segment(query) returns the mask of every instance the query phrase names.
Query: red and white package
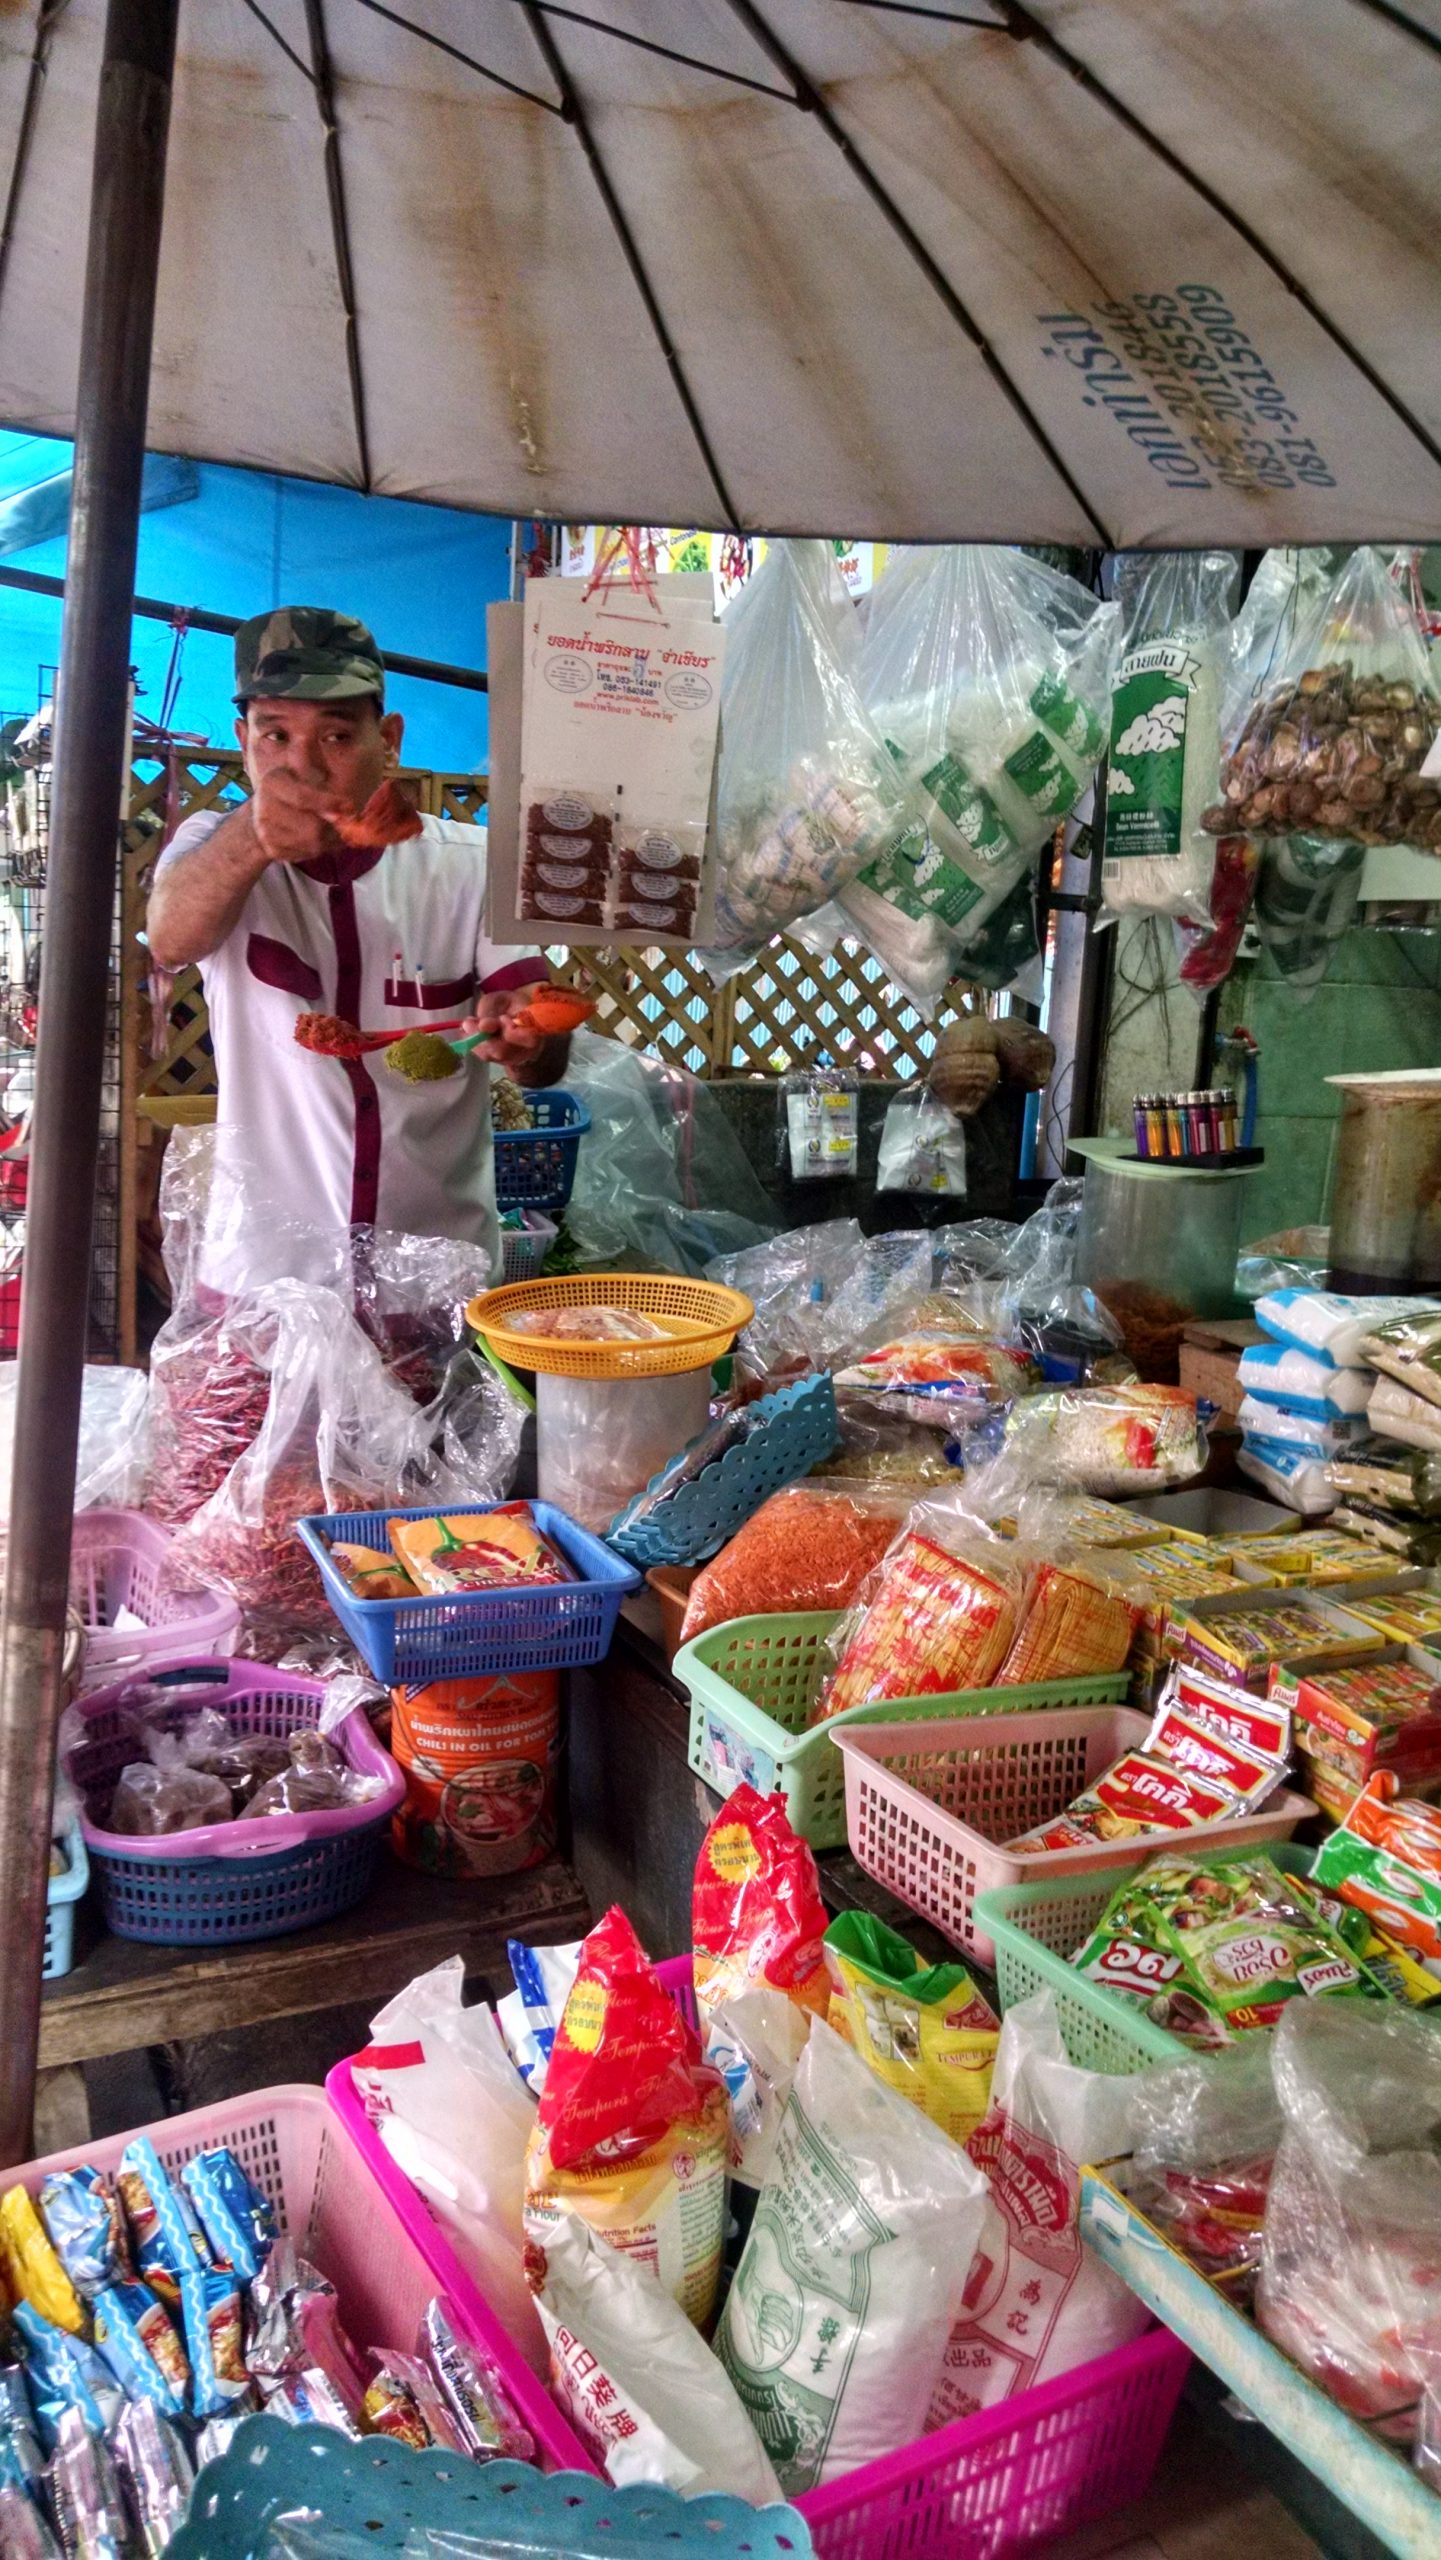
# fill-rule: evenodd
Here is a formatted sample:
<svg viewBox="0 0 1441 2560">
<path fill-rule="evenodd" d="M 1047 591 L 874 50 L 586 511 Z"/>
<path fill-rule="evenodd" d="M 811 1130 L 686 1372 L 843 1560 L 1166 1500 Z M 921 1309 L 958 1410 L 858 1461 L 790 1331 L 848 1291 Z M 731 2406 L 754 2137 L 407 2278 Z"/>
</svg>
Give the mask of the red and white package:
<svg viewBox="0 0 1441 2560">
<path fill-rule="evenodd" d="M 1126 2286 L 1084 2245 L 1079 2230 L 1079 2167 L 1130 2151 L 1133 2083 L 1126 2078 L 1084 2070 L 1067 2059 L 1054 1994 L 1046 1990 L 1010 2008 L 1003 2023 L 987 2115 L 965 2146 L 989 2182 L 989 2199 L 961 2316 L 953 2328 L 927 2422 L 928 2430 L 968 2415 L 1125 2344 L 1146 2326 L 1148 2313 Z"/>
<path fill-rule="evenodd" d="M 829 2005 L 829 1979 L 822 1945 L 828 1921 L 812 1849 L 791 1827 L 782 1795 L 764 1796 L 744 1782 L 732 1792 L 702 1841 L 694 1876 L 692 1937 L 695 1993 L 704 2023 L 720 2005 L 756 1988 L 775 1988 L 803 2009 L 825 2016 Z"/>
<path fill-rule="evenodd" d="M 1026 1853 L 1082 1847 L 1098 1839 L 1127 1838 L 1150 1832 L 1182 1831 L 1253 1812 L 1271 1795 L 1286 1773 L 1290 1747 L 1290 1717 L 1285 1708 L 1179 1666 L 1171 1672 L 1143 1747 L 1127 1752 L 1060 1814 L 1009 1845 Z"/>
<path fill-rule="evenodd" d="M 1027 1854 L 1085 1846 L 1098 1840 L 1125 1839 L 1148 1833 L 1183 1832 L 1223 1819 L 1238 1808 L 1232 1794 L 1158 1757 L 1134 1749 L 1124 1754 L 1062 1813 L 1008 1844 L 1014 1851 Z"/>
</svg>

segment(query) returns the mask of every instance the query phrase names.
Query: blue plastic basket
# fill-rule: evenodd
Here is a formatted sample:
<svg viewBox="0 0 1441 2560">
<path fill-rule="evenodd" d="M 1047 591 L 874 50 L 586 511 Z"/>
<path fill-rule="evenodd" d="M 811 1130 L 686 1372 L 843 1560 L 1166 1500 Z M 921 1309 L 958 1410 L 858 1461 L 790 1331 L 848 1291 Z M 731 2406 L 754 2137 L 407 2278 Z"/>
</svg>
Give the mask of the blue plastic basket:
<svg viewBox="0 0 1441 2560">
<path fill-rule="evenodd" d="M 622 1598 L 638 1587 L 642 1576 L 600 1540 L 553 1506 L 536 1499 L 530 1507 L 537 1524 L 583 1577 L 573 1583 L 400 1600 L 359 1600 L 330 1556 L 328 1541 L 334 1538 L 388 1552 L 390 1521 L 435 1519 L 436 1508 L 308 1516 L 296 1526 L 319 1567 L 333 1610 L 378 1681 L 390 1685 L 586 1666 L 599 1661 L 608 1649 Z"/>
<path fill-rule="evenodd" d="M 563 1208 L 571 1195 L 580 1141 L 591 1125 L 589 1111 L 577 1098 L 561 1088 L 531 1090 L 524 1096 L 531 1114 L 532 1130 L 492 1130 L 497 1205 L 501 1209 L 530 1206 L 545 1211 Z"/>
<path fill-rule="evenodd" d="M 79 1821 L 72 1817 L 61 1836 L 68 1865 L 65 1872 L 48 1880 L 42 1979 L 57 1979 L 67 1974 L 72 1967 L 75 1908 L 90 1883 L 88 1857 Z"/>
<path fill-rule="evenodd" d="M 761 1399 L 755 1410 L 764 1420 L 748 1437 L 639 1518 L 631 1517 L 663 1478 L 663 1469 L 607 1530 L 608 1543 L 640 1567 L 701 1563 L 714 1555 L 773 1493 L 802 1477 L 834 1451 L 838 1435 L 833 1383 L 829 1374 L 819 1372 Z"/>
<path fill-rule="evenodd" d="M 756 2511 L 739 2498 L 713 2493 L 689 2499 L 660 2486 L 635 2485 L 620 2489 L 578 2470 L 547 2474 L 509 2460 L 480 2465 L 435 2450 L 420 2453 L 379 2435 L 353 2441 L 336 2432 L 257 2416 L 244 2421 L 222 2459 L 202 2469 L 186 2523 L 170 2546 L 171 2560 L 247 2560 L 269 2544 L 267 2526 L 285 2513 L 322 2514 L 327 2531 L 354 2536 L 353 2547 L 397 2553 L 413 2528 L 466 2536 L 542 2560 L 562 2551 L 581 2560 L 646 2560 L 663 2552 L 669 2560 L 807 2560 L 814 2547 L 808 2527 L 795 2508 L 776 2504 Z"/>
</svg>

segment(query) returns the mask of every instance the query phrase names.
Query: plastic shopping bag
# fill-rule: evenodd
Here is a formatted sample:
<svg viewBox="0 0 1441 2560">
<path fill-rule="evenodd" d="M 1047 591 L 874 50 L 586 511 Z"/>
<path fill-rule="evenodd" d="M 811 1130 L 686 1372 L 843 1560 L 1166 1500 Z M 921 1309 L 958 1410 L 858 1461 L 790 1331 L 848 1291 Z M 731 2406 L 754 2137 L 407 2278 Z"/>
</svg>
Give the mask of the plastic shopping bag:
<svg viewBox="0 0 1441 2560">
<path fill-rule="evenodd" d="M 1201 818 L 1215 804 L 1220 747 L 1220 688 L 1237 562 L 1229 552 L 1121 553 L 1116 562 L 1116 589 L 1125 612 L 1125 641 L 1112 699 L 1102 882 L 1105 903 L 1114 913 L 1153 912 L 1209 923 L 1215 851 Z"/>
</svg>

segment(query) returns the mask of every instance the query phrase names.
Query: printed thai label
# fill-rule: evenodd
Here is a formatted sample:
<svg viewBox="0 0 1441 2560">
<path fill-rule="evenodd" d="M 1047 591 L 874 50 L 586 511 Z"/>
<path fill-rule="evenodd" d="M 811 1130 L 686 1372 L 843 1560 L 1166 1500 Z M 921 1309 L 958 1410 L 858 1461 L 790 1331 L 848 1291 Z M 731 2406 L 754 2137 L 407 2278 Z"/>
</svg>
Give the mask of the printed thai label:
<svg viewBox="0 0 1441 2560">
<path fill-rule="evenodd" d="M 995 2210 L 986 2214 L 961 2316 L 952 2331 L 929 2417 L 931 2427 L 968 2415 L 1028 2385 L 1042 2359 L 1083 2261 L 1074 2205 L 1074 2172 L 1054 2143 L 998 2109 L 970 2137 L 966 2148 L 988 2177 Z"/>
<path fill-rule="evenodd" d="M 945 754 L 922 775 L 919 788 L 970 850 L 989 865 L 1001 862 L 1016 854 L 1015 840 L 990 795 L 973 780 L 959 760 Z"/>
<path fill-rule="evenodd" d="M 770 2179 L 761 2193 L 749 2241 L 726 2303 L 716 2349 L 788 2495 L 818 2478 L 834 2433 L 858 2341 L 865 2326 L 871 2288 L 871 2256 L 891 2235 L 865 2202 L 846 2164 L 792 2098 L 782 2122 Z"/>
<path fill-rule="evenodd" d="M 1060 756 L 1052 739 L 1040 727 L 1030 732 L 1005 759 L 1003 769 L 1013 783 L 1039 813 L 1059 817 L 1070 811 L 1080 793 L 1080 780 Z"/>
<path fill-rule="evenodd" d="M 1063 680 L 1051 674 L 1042 674 L 1030 694 L 1029 707 L 1060 742 L 1082 761 L 1091 762 L 1098 758 L 1105 740 L 1105 731 L 1100 718 Z"/>
<path fill-rule="evenodd" d="M 1184 757 L 1187 721 L 1201 663 L 1195 651 L 1178 641 L 1162 637 L 1145 642 L 1125 655 L 1113 697 L 1107 788 L 1106 853 L 1110 857 L 1175 856 L 1181 849 Z"/>
<path fill-rule="evenodd" d="M 914 827 L 859 875 L 860 883 L 913 919 L 935 917 L 950 925 L 959 924 L 984 894 L 978 884 L 954 862 L 950 861 L 923 829 Z"/>
</svg>

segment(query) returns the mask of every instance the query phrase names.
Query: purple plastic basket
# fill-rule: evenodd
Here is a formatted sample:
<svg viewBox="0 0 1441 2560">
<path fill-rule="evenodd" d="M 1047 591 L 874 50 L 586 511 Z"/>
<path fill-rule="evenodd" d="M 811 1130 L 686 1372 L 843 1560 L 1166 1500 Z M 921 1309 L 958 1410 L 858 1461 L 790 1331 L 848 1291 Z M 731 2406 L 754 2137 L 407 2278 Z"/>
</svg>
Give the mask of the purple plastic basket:
<svg viewBox="0 0 1441 2560">
<path fill-rule="evenodd" d="M 81 1689 L 93 1689 L 153 1663 L 225 1655 L 231 1650 L 239 1627 L 240 1609 L 234 1599 L 206 1589 L 170 1587 L 167 1570 L 172 1533 L 142 1514 L 122 1509 L 95 1508 L 75 1515 L 71 1557 L 71 1601 L 87 1632 Z M 122 1609 L 145 1621 L 140 1629 L 119 1629 L 112 1623 Z"/>
<path fill-rule="evenodd" d="M 178 1726 L 199 1706 L 215 1706 L 236 1734 L 282 1739 L 317 1718 L 325 1684 L 247 1661 L 213 1660 L 168 1666 L 150 1675 L 109 1686 L 76 1703 L 85 1732 L 63 1752 L 64 1767 L 82 1797 L 82 1828 L 106 1922 L 115 1934 L 169 1945 L 232 1944 L 281 1935 L 334 1916 L 362 1898 L 373 1879 L 390 1816 L 404 1795 L 405 1781 L 397 1765 L 375 1740 L 363 1710 L 356 1708 L 330 1737 L 352 1768 L 382 1780 L 381 1792 L 362 1805 L 335 1811 L 242 1819 L 150 1839 L 115 1833 L 92 1820 L 91 1807 L 107 1802 L 122 1768 L 137 1755 L 127 1713 L 133 1700 L 157 1683 L 175 1696 L 161 1720 Z"/>
</svg>

